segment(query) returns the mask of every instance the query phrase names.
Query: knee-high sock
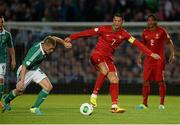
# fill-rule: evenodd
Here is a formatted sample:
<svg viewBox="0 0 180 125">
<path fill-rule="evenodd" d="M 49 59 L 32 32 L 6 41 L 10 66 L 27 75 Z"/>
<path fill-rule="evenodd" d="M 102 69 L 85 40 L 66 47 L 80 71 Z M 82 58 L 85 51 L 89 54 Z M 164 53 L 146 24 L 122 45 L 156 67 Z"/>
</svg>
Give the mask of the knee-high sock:
<svg viewBox="0 0 180 125">
<path fill-rule="evenodd" d="M 14 99 L 16 98 L 15 90 L 10 91 L 9 93 L 5 98 L 5 103 L 9 103 Z"/>
<path fill-rule="evenodd" d="M 1 101 L 4 90 L 4 84 L 2 82 L 0 85 L 0 101 Z"/>
<path fill-rule="evenodd" d="M 143 104 L 147 106 L 148 106 L 148 97 L 150 93 L 150 85 L 143 85 L 142 90 L 143 100 Z"/>
<path fill-rule="evenodd" d="M 110 96 L 111 94 L 112 105 L 115 104 L 119 103 L 118 102 L 119 88 L 119 84 L 117 83 L 111 83 L 110 86 Z"/>
<path fill-rule="evenodd" d="M 159 90 L 160 100 L 160 104 L 164 105 L 165 98 L 166 92 L 166 85 L 164 81 L 163 83 L 159 84 Z"/>
<path fill-rule="evenodd" d="M 39 108 L 42 103 L 46 98 L 48 95 L 50 93 L 45 90 L 43 88 L 39 93 L 38 97 L 36 101 L 32 107 L 35 108 Z"/>
<path fill-rule="evenodd" d="M 104 82 L 106 75 L 105 75 L 101 73 L 100 73 L 96 80 L 95 86 L 93 92 L 94 95 L 97 95 L 102 86 L 103 82 Z"/>
</svg>

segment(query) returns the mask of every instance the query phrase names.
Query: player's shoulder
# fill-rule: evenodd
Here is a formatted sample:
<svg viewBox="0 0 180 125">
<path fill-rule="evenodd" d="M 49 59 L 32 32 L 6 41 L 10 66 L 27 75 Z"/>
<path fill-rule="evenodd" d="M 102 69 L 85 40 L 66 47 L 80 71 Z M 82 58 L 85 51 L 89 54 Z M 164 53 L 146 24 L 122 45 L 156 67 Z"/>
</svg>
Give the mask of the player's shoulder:
<svg viewBox="0 0 180 125">
<path fill-rule="evenodd" d="M 8 31 L 4 29 L 5 34 L 7 35 L 11 35 L 11 32 Z"/>
<path fill-rule="evenodd" d="M 144 28 L 143 33 L 148 32 L 150 30 L 148 28 Z"/>
<path fill-rule="evenodd" d="M 104 29 L 109 29 L 113 27 L 110 25 L 102 25 L 100 26 L 99 27 L 99 28 Z"/>
<path fill-rule="evenodd" d="M 120 33 L 125 35 L 130 34 L 126 29 L 122 28 L 119 30 L 119 34 Z"/>
<path fill-rule="evenodd" d="M 165 31 L 166 33 L 166 28 L 162 26 L 158 26 L 158 28 L 157 26 L 158 30 Z"/>
</svg>

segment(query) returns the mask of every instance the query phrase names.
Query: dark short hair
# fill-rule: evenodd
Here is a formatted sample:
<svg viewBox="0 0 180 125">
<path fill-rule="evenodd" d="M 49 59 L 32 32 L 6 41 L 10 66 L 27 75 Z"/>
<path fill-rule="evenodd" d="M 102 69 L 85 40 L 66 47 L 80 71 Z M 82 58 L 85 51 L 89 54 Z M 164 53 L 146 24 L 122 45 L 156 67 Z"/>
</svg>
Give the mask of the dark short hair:
<svg viewBox="0 0 180 125">
<path fill-rule="evenodd" d="M 124 21 L 124 17 L 119 13 L 115 13 L 113 16 L 113 19 L 115 17 L 119 17 L 123 19 Z"/>
<path fill-rule="evenodd" d="M 157 21 L 157 17 L 155 15 L 151 14 L 147 16 L 147 21 L 149 18 L 153 18 L 154 21 Z"/>
<path fill-rule="evenodd" d="M 45 44 L 50 44 L 54 46 L 55 48 L 56 46 L 56 41 L 52 36 L 48 36 L 46 37 L 45 37 L 43 41 L 44 41 Z"/>
</svg>

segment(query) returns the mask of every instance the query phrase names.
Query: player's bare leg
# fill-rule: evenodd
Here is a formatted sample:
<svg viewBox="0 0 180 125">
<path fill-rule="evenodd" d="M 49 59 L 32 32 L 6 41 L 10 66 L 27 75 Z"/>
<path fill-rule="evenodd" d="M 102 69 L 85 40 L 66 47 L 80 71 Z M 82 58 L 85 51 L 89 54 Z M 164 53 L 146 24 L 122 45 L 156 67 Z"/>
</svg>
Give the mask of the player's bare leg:
<svg viewBox="0 0 180 125">
<path fill-rule="evenodd" d="M 1 77 L 4 77 L 0 75 L 0 104 L 0 108 L 3 108 L 4 107 L 2 102 L 1 101 L 3 95 L 4 89 L 4 79 L 2 78 Z"/>
<path fill-rule="evenodd" d="M 122 108 L 119 108 L 118 106 L 118 102 L 119 88 L 119 79 L 117 73 L 118 72 L 109 72 L 107 76 L 110 82 L 110 92 L 112 103 L 111 112 L 114 113 L 124 113 L 126 110 Z"/>
<path fill-rule="evenodd" d="M 92 107 L 97 107 L 97 97 L 98 93 L 102 86 L 105 78 L 109 70 L 106 63 L 105 62 L 101 62 L 103 63 L 98 64 L 97 69 L 99 71 L 99 75 L 96 80 L 95 86 L 92 94 L 90 98 L 90 103 L 94 106 Z"/>
<path fill-rule="evenodd" d="M 160 100 L 160 104 L 158 108 L 161 110 L 164 110 L 165 108 L 164 104 L 166 92 L 166 85 L 164 81 L 160 81 L 162 82 L 158 82 L 159 86 L 159 90 Z"/>
<path fill-rule="evenodd" d="M 47 77 L 45 79 L 41 80 L 39 84 L 42 88 L 42 90 L 40 91 L 37 99 L 32 107 L 31 109 L 30 107 L 30 111 L 33 113 L 38 114 L 36 115 L 41 115 L 42 113 L 40 110 L 40 106 L 46 98 L 51 90 L 52 90 L 53 87 L 51 83 Z"/>
<path fill-rule="evenodd" d="M 148 97 L 150 93 L 150 82 L 148 81 L 144 81 L 142 89 L 143 101 L 144 102 L 136 107 L 136 108 L 140 110 L 145 109 L 149 108 L 148 107 Z"/>
</svg>

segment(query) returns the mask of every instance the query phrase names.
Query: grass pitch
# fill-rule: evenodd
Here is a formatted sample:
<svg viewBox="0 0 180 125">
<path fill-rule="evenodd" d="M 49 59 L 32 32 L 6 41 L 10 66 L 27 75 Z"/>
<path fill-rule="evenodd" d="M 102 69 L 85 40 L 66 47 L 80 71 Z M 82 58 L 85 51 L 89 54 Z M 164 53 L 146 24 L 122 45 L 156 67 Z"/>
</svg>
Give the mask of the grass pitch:
<svg viewBox="0 0 180 125">
<path fill-rule="evenodd" d="M 40 110 L 44 113 L 41 117 L 30 113 L 29 109 L 34 102 L 38 95 L 24 95 L 17 98 L 12 102 L 12 110 L 4 113 L 0 113 L 0 124 L 12 124 L 10 123 L 17 124 L 23 123 L 36 124 L 55 124 L 53 123 L 60 124 L 84 124 L 82 123 L 89 124 L 121 124 L 125 123 L 130 124 L 134 123 L 135 124 L 160 124 L 158 123 L 164 124 L 173 123 L 180 124 L 180 111 L 179 96 L 167 96 L 166 101 L 166 108 L 163 112 L 158 109 L 159 101 L 159 96 L 149 96 L 149 109 L 141 111 L 134 109 L 141 101 L 141 96 L 123 95 L 119 95 L 119 100 L 120 106 L 127 109 L 127 112 L 120 114 L 113 114 L 110 112 L 111 102 L 109 95 L 102 95 L 98 96 L 98 107 L 96 108 L 91 116 L 84 116 L 80 114 L 79 109 L 80 105 L 85 102 L 89 102 L 89 95 L 50 95 L 42 105 Z"/>
</svg>

